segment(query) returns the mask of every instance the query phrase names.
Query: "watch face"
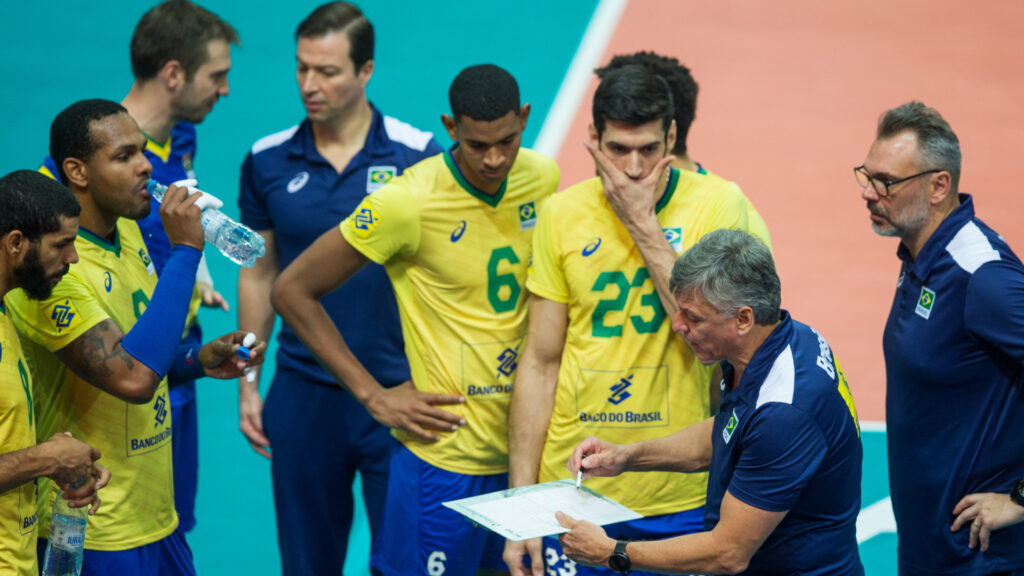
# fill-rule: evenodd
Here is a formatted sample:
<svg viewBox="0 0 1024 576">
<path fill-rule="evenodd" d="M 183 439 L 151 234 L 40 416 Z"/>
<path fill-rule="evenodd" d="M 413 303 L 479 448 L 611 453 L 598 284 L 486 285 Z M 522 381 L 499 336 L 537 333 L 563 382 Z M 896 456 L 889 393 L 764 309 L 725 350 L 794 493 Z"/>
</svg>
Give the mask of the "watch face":
<svg viewBox="0 0 1024 576">
<path fill-rule="evenodd" d="M 1024 506 L 1024 480 L 1019 481 L 1011 492 L 1010 496 L 1012 501 L 1021 506 Z"/>
<path fill-rule="evenodd" d="M 628 572 L 630 568 L 630 559 L 623 553 L 616 552 L 611 555 L 609 559 L 609 566 L 617 572 L 622 573 Z"/>
</svg>

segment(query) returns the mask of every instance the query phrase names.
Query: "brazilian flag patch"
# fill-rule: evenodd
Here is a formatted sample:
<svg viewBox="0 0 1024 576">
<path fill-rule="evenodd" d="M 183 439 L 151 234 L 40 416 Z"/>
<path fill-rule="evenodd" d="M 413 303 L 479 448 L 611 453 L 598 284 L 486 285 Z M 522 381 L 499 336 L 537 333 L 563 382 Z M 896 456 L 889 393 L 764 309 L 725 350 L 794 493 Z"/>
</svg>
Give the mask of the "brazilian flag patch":
<svg viewBox="0 0 1024 576">
<path fill-rule="evenodd" d="M 537 213 L 534 201 L 530 201 L 519 205 L 518 209 L 518 213 L 521 230 L 527 230 L 535 227 L 537 218 Z"/>
<path fill-rule="evenodd" d="M 735 409 L 734 409 L 723 431 L 723 438 L 726 444 L 728 444 L 739 422 Z"/>
<path fill-rule="evenodd" d="M 933 291 L 926 287 L 922 287 L 918 302 L 915 310 L 916 314 L 928 320 L 937 294 Z"/>
<path fill-rule="evenodd" d="M 397 170 L 396 166 L 372 166 L 368 168 L 367 179 L 366 193 L 371 194 L 385 185 L 389 182 L 396 176 Z"/>
<path fill-rule="evenodd" d="M 155 273 L 155 266 L 152 261 L 145 248 L 140 248 L 138 251 L 138 255 L 145 266 L 147 271 L 147 273 L 151 275 Z"/>
<path fill-rule="evenodd" d="M 666 239 L 676 253 L 682 253 L 682 241 L 683 243 L 682 227 L 667 227 L 662 229 Z"/>
</svg>

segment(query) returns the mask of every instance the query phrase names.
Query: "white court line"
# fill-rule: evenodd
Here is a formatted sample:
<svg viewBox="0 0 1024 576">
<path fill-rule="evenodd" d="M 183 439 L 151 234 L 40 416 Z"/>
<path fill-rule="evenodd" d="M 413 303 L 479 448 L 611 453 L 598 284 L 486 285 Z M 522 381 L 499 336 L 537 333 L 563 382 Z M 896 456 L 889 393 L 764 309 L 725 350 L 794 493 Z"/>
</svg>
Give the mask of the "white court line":
<svg viewBox="0 0 1024 576">
<path fill-rule="evenodd" d="M 559 151 L 570 127 L 589 84 L 593 69 L 597 66 L 629 0 L 600 0 L 553 103 L 532 149 L 554 158 Z"/>
<path fill-rule="evenodd" d="M 860 421 L 860 428 L 862 431 L 877 432 L 886 432 L 886 426 L 885 422 L 873 421 Z"/>
<path fill-rule="evenodd" d="M 857 519 L 856 531 L 858 544 L 862 543 L 879 534 L 887 532 L 896 533 L 896 525 L 890 496 L 869 506 L 861 509 Z"/>
<path fill-rule="evenodd" d="M 862 543 L 882 533 L 896 533 L 896 525 L 890 497 L 887 497 L 861 510 L 857 520 L 857 543 Z M 886 432 L 886 426 L 884 422 L 872 421 L 861 421 L 860 426 L 862 432 Z"/>
</svg>

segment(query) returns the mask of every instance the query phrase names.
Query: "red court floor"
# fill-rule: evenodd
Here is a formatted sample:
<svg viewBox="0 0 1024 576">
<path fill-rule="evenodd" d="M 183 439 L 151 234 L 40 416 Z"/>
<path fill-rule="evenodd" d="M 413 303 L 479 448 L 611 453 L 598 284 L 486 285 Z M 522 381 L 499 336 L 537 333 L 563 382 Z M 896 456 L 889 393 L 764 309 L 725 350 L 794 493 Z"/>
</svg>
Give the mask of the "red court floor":
<svg viewBox="0 0 1024 576">
<path fill-rule="evenodd" d="M 671 0 L 633 0 L 625 9 L 600 62 L 614 54 L 649 49 L 675 56 L 690 67 L 700 87 L 696 120 L 688 141 L 692 156 L 713 171 L 739 183 L 768 222 L 783 283 L 783 304 L 800 320 L 814 325 L 827 337 L 845 366 L 863 420 L 884 420 L 884 371 L 880 339 L 897 278 L 896 240 L 874 235 L 851 170 L 864 159 L 881 112 L 915 98 L 939 110 L 959 135 L 963 154 L 961 191 L 974 194 L 979 217 L 1002 233 L 1019 254 L 1024 248 L 1024 201 L 1018 198 L 1016 178 L 1024 178 L 1017 156 L 1024 134 L 1024 43 L 1021 39 L 1024 3 L 1007 2 L 897 1 L 824 2 L 811 0 L 698 2 Z M 593 164 L 582 146 L 590 116 L 590 97 L 597 82 L 591 82 L 558 156 L 564 187 L 593 175 Z"/>
</svg>

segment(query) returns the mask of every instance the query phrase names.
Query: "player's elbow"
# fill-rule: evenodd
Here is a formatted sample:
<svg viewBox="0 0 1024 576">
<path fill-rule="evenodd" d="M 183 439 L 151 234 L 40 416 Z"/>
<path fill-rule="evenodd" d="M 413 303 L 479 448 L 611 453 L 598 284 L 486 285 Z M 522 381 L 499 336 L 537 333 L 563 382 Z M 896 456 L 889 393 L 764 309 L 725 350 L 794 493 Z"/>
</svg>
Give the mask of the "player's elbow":
<svg viewBox="0 0 1024 576">
<path fill-rule="evenodd" d="M 721 552 L 718 559 L 718 569 L 714 573 L 733 574 L 737 574 L 745 571 L 748 567 L 752 555 L 741 549 L 735 546 L 726 546 Z"/>
<path fill-rule="evenodd" d="M 730 574 L 736 574 L 744 572 L 747 568 L 749 564 L 749 559 L 744 559 L 732 557 L 722 558 L 720 566 L 720 570 L 716 570 L 717 573 Z"/>
<path fill-rule="evenodd" d="M 116 387 L 110 388 L 110 391 L 119 398 L 130 404 L 146 404 L 152 401 L 156 393 L 160 380 L 155 373 L 140 375 L 131 375 L 124 378 L 120 378 Z"/>
<path fill-rule="evenodd" d="M 271 303 L 276 312 L 282 316 L 286 321 L 291 321 L 291 310 L 288 303 L 294 302 L 296 297 L 294 293 L 295 283 L 286 269 L 272 284 L 270 296 Z"/>
<path fill-rule="evenodd" d="M 155 391 L 131 388 L 133 389 L 123 389 L 116 394 L 119 398 L 130 404 L 142 405 L 151 402 L 155 395 Z"/>
</svg>

